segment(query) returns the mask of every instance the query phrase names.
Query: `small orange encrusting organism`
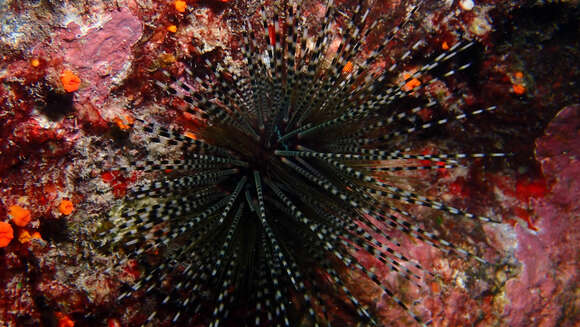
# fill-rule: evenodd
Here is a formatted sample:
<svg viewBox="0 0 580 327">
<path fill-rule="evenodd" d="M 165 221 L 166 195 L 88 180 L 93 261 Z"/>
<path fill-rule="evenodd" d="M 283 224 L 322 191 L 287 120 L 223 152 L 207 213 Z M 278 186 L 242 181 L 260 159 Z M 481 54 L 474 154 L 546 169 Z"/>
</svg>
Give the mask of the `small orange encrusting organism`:
<svg viewBox="0 0 580 327">
<path fill-rule="evenodd" d="M 344 66 L 342 70 L 342 71 L 344 74 L 348 74 L 352 72 L 353 70 L 353 65 L 351 61 L 347 61 L 347 62 Z"/>
<path fill-rule="evenodd" d="M 113 120 L 115 123 L 121 130 L 126 131 L 130 129 L 134 122 L 134 120 L 131 116 L 127 115 L 125 115 L 121 117 L 117 117 Z"/>
<path fill-rule="evenodd" d="M 187 3 L 185 1 L 181 0 L 176 0 L 174 3 L 175 8 L 178 12 L 182 13 L 186 11 L 187 5 Z"/>
<path fill-rule="evenodd" d="M 71 92 L 77 91 L 80 87 L 81 81 L 79 77 L 73 72 L 71 70 L 65 69 L 61 74 L 60 78 L 62 83 L 65 90 L 66 91 L 70 93 Z"/>
<path fill-rule="evenodd" d="M 15 225 L 22 227 L 26 226 L 30 221 L 31 219 L 31 215 L 29 210 L 21 207 L 17 205 L 13 205 L 9 207 L 9 209 L 8 213 Z"/>
<path fill-rule="evenodd" d="M 56 314 L 59 320 L 58 323 L 58 327 L 73 327 L 75 326 L 75 322 L 68 317 L 68 316 L 61 313 L 58 313 Z"/>
<path fill-rule="evenodd" d="M 33 58 L 30 62 L 31 66 L 37 68 L 35 67 L 39 67 L 40 66 L 40 62 L 39 59 L 35 58 Z"/>
<path fill-rule="evenodd" d="M 14 232 L 12 227 L 9 223 L 5 222 L 0 222 L 0 248 L 5 247 L 10 243 L 14 236 Z"/>
<path fill-rule="evenodd" d="M 167 31 L 171 32 L 172 33 L 176 33 L 177 31 L 177 26 L 175 25 L 170 25 L 168 26 L 167 27 Z"/>
<path fill-rule="evenodd" d="M 512 87 L 513 92 L 518 95 L 522 95 L 524 94 L 526 90 L 524 86 L 520 84 L 514 84 Z"/>
<path fill-rule="evenodd" d="M 25 244 L 23 243 L 27 243 L 34 239 L 38 239 L 41 240 L 42 238 L 40 233 L 39 232 L 35 232 L 31 235 L 29 231 L 27 230 L 23 230 L 19 233 L 18 240 L 19 242 Z"/>
<path fill-rule="evenodd" d="M 32 237 L 31 237 L 30 233 L 26 230 L 22 230 L 19 235 L 18 240 L 20 243 L 26 243 L 30 241 Z"/>
<path fill-rule="evenodd" d="M 512 86 L 512 90 L 515 94 L 519 95 L 523 95 L 526 91 L 525 83 L 524 78 L 524 74 L 520 71 L 518 71 L 514 73 L 512 81 L 513 85 Z"/>
<path fill-rule="evenodd" d="M 441 46 L 442 49 L 446 51 L 447 50 L 449 50 L 449 46 L 447 42 L 445 41 L 444 41 Z"/>
<path fill-rule="evenodd" d="M 66 199 L 61 201 L 58 207 L 60 213 L 61 213 L 64 215 L 70 215 L 74 209 L 74 206 L 71 200 Z"/>
<path fill-rule="evenodd" d="M 193 140 L 197 140 L 197 137 L 195 136 L 196 135 L 188 131 L 187 130 L 184 134 L 184 136 Z"/>
<path fill-rule="evenodd" d="M 407 92 L 408 92 L 421 85 L 421 81 L 416 78 L 414 78 L 406 82 L 402 89 Z M 402 76 L 406 79 L 405 80 L 409 79 L 412 75 L 407 73 Z"/>
</svg>

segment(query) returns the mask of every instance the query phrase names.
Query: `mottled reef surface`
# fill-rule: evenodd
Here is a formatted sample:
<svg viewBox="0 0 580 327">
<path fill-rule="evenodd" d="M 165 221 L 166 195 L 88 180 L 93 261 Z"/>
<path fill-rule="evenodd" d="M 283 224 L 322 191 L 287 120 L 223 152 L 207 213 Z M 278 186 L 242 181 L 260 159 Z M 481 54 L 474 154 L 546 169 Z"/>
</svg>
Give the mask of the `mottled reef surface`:
<svg viewBox="0 0 580 327">
<path fill-rule="evenodd" d="M 142 177 L 140 173 L 121 173 L 114 164 L 125 163 L 128 155 L 143 151 L 135 119 L 164 124 L 183 131 L 199 128 L 200 123 L 181 111 L 182 105 L 160 91 L 154 81 L 161 78 L 160 67 L 179 74 L 187 64 L 203 76 L 203 61 L 239 68 L 241 19 L 259 6 L 253 1 L 186 0 L 184 12 L 174 1 L 123 0 L 115 1 L 0 1 L 0 223 L 0 326 L 131 326 L 144 320 L 139 301 L 116 303 L 123 282 L 134 282 L 142 272 L 134 262 L 118 267 L 114 255 L 96 251 L 95 229 L 104 216 Z M 471 80 L 452 87 L 463 92 L 452 92 L 449 85 L 434 83 L 427 91 L 437 95 L 444 108 L 450 112 L 472 103 L 498 106 L 495 113 L 440 129 L 421 143 L 408 145 L 425 153 L 437 153 L 451 147 L 467 150 L 497 147 L 516 154 L 511 160 L 474 162 L 466 168 L 422 173 L 425 195 L 458 207 L 503 218 L 503 223 L 470 230 L 459 224 L 434 227 L 452 242 L 487 251 L 481 255 L 495 265 L 476 269 L 466 261 L 402 236 L 401 242 L 411 257 L 442 277 L 423 290 L 407 289 L 400 281 L 392 280 L 411 299 L 420 299 L 424 312 L 430 311 L 433 326 L 577 326 L 580 322 L 580 108 L 579 84 L 580 78 L 580 10 L 578 1 L 451 1 L 426 1 L 414 14 L 415 18 L 393 41 L 382 64 L 387 67 L 419 39 L 424 39 L 423 56 L 428 58 L 462 39 L 477 41 L 469 59 L 473 64 Z M 375 286 L 361 282 L 358 293 L 376 306 L 385 326 L 414 326 L 414 322 L 387 298 L 381 299 Z M 385 29 L 398 19 L 400 1 L 369 1 L 374 17 L 385 17 Z M 324 3 L 307 0 L 306 24 L 315 24 L 317 11 L 324 12 Z M 357 1 L 336 1 L 346 16 Z M 403 62 L 400 75 L 412 70 L 416 62 Z M 434 223 L 439 219 L 430 212 L 416 212 Z"/>
</svg>

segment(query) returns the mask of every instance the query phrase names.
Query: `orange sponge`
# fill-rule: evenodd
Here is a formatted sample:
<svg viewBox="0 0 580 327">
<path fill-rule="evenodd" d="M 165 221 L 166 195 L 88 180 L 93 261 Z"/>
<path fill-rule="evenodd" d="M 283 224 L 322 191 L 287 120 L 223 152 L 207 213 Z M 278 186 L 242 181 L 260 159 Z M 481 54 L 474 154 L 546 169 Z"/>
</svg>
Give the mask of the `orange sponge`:
<svg viewBox="0 0 580 327">
<path fill-rule="evenodd" d="M 15 225 L 22 227 L 26 226 L 30 221 L 31 219 L 31 215 L 29 210 L 21 207 L 17 205 L 13 205 L 9 207 L 9 209 L 8 213 Z"/>
<path fill-rule="evenodd" d="M 187 7 L 187 3 L 184 1 L 180 0 L 176 0 L 174 3 L 175 8 L 178 12 L 183 13 L 185 12 Z"/>
<path fill-rule="evenodd" d="M 5 247 L 10 243 L 14 236 L 14 232 L 12 227 L 9 223 L 5 222 L 0 222 L 0 247 Z"/>
<path fill-rule="evenodd" d="M 73 72 L 72 71 L 67 69 L 62 72 L 60 77 L 64 88 L 68 93 L 73 92 L 79 89 L 81 82 L 80 78 Z"/>
<path fill-rule="evenodd" d="M 71 214 L 74 209 L 74 205 L 73 205 L 72 201 L 68 200 L 62 200 L 58 207 L 59 210 L 62 214 L 67 215 Z"/>
</svg>

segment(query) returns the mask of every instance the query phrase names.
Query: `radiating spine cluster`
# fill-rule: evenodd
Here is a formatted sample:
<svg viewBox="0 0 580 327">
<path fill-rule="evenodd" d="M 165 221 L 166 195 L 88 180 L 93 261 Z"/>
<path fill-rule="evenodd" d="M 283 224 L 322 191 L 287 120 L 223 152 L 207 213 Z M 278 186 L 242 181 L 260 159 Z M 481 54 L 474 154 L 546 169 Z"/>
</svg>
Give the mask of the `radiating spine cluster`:
<svg viewBox="0 0 580 327">
<path fill-rule="evenodd" d="M 490 107 L 437 120 L 417 123 L 418 112 L 423 108 L 436 108 L 438 103 L 420 96 L 421 89 L 439 79 L 431 74 L 444 65 L 451 67 L 440 75 L 446 78 L 468 68 L 470 64 L 452 65 L 456 55 L 472 46 L 470 42 L 456 44 L 400 82 L 393 82 L 397 72 L 396 63 L 382 72 L 370 69 L 416 9 L 395 28 L 363 59 L 359 54 L 368 37 L 381 24 L 367 21 L 370 11 L 358 6 L 337 35 L 331 30 L 338 12 L 330 0 L 320 28 L 314 33 L 299 23 L 301 5 L 287 5 L 283 11 L 260 9 L 261 27 L 254 27 L 251 18 L 242 36 L 245 70 L 240 74 L 231 73 L 219 65 L 203 80 L 188 71 L 189 78 L 174 78 L 167 72 L 170 82 L 157 81 L 158 87 L 188 103 L 188 111 L 206 123 L 205 127 L 188 136 L 154 124 L 145 124 L 149 142 L 174 147 L 181 158 L 168 160 L 134 160 L 124 170 L 170 171 L 166 176 L 132 190 L 125 209 L 111 218 L 110 229 L 102 233 L 111 245 L 124 248 L 128 258 L 137 258 L 144 266 L 152 266 L 138 282 L 119 296 L 119 300 L 142 292 L 159 295 L 159 306 L 148 315 L 146 321 L 206 322 L 215 327 L 226 324 L 265 326 L 341 325 L 341 318 L 376 326 L 373 309 L 358 300 L 345 276 L 348 270 L 356 271 L 370 280 L 422 326 L 424 321 L 397 296 L 397 292 L 356 258 L 362 250 L 419 287 L 424 276 L 433 276 L 418 263 L 404 255 L 391 232 L 400 231 L 445 251 L 459 253 L 486 263 L 483 259 L 423 229 L 413 215 L 405 209 L 410 205 L 432 208 L 462 218 L 491 222 L 496 220 L 470 213 L 409 191 L 396 172 L 458 167 L 465 158 L 502 157 L 505 153 L 417 154 L 403 147 L 407 138 L 424 130 L 494 110 Z M 343 302 L 349 309 L 343 314 L 351 318 L 329 317 L 329 308 Z M 419 41 L 400 60 L 412 57 L 425 41 Z M 420 79 L 422 84 L 409 90 L 405 86 L 413 79 Z M 190 83 L 197 83 L 203 91 L 193 92 Z M 336 51 L 330 48 L 333 39 L 340 43 Z"/>
</svg>

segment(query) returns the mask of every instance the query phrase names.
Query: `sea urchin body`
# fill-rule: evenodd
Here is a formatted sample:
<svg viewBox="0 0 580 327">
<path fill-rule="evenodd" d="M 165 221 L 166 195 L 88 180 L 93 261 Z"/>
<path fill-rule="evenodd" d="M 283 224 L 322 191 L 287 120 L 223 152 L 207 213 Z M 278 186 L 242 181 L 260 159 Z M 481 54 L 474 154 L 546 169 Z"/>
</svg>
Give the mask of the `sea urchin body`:
<svg viewBox="0 0 580 327">
<path fill-rule="evenodd" d="M 416 206 L 438 210 L 460 219 L 491 222 L 491 218 L 476 215 L 425 197 L 409 189 L 401 172 L 455 168 L 468 158 L 501 157 L 504 153 L 460 153 L 418 154 L 404 146 L 407 139 L 426 130 L 496 109 L 491 106 L 432 121 L 420 121 L 419 111 L 436 108 L 439 103 L 420 94 L 424 87 L 469 68 L 469 63 L 455 64 L 456 56 L 472 47 L 472 42 L 457 43 L 397 82 L 397 64 L 382 70 L 372 68 L 406 20 L 385 36 L 365 58 L 358 56 L 367 39 L 381 24 L 369 21 L 369 11 L 358 6 L 337 34 L 332 29 L 339 12 L 330 1 L 318 31 L 314 33 L 300 24 L 301 5 L 289 5 L 281 10 L 260 9 L 261 26 L 255 27 L 251 18 L 242 37 L 245 69 L 242 73 L 229 72 L 223 67 L 207 67 L 211 72 L 204 81 L 191 72 L 183 78 L 174 78 L 167 72 L 168 82 L 157 82 L 158 86 L 188 104 L 188 111 L 207 125 L 188 135 L 153 124 L 142 126 L 150 135 L 146 141 L 176 149 L 180 159 L 136 160 L 123 169 L 165 173 L 160 179 L 133 189 L 123 210 L 111 217 L 106 243 L 124 248 L 127 258 L 138 259 L 147 269 L 140 280 L 119 296 L 119 300 L 145 292 L 159 299 L 156 309 L 148 313 L 146 321 L 242 326 L 284 326 L 378 324 L 373 308 L 359 300 L 349 273 L 354 272 L 371 281 L 421 326 L 426 322 L 398 296 L 397 291 L 359 260 L 359 252 L 367 253 L 386 269 L 394 271 L 414 285 L 421 285 L 425 277 L 434 276 L 404 254 L 392 232 L 401 232 L 446 251 L 486 261 L 422 228 L 408 208 Z M 422 40 L 400 58 L 404 61 L 420 48 Z M 193 92 L 192 83 L 200 86 Z"/>
</svg>

